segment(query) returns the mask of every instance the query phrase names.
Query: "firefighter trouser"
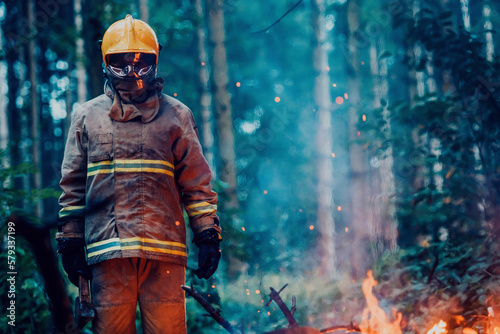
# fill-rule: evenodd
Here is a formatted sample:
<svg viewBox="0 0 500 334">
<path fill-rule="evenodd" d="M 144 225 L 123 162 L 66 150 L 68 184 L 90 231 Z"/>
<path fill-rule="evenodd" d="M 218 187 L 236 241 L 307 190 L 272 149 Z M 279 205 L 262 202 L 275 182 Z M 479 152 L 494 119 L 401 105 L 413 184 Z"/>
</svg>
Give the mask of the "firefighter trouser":
<svg viewBox="0 0 500 334">
<path fill-rule="evenodd" d="M 185 306 L 185 296 L 181 286 L 185 281 L 185 268 L 181 265 L 159 261 L 140 258 L 118 258 L 104 261 L 92 266 L 91 298 L 96 310 L 96 315 L 92 324 L 93 334 L 136 334 L 135 324 L 137 303 L 139 303 L 143 330 L 143 334 L 179 334 L 186 333 Z"/>
</svg>

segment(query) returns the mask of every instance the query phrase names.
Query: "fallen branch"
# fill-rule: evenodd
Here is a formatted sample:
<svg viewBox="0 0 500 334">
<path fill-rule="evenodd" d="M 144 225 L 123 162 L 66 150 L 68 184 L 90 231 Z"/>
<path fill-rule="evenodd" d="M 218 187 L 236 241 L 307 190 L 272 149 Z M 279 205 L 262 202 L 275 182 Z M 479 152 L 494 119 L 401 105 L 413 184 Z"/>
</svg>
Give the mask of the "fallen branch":
<svg viewBox="0 0 500 334">
<path fill-rule="evenodd" d="M 320 333 L 328 333 L 339 330 L 344 330 L 348 332 L 354 332 L 354 331 L 362 333 L 360 328 L 356 325 L 352 323 L 350 325 L 338 326 L 334 326 L 330 327 L 320 330 Z"/>
<path fill-rule="evenodd" d="M 294 328 L 298 328 L 299 326 L 295 319 L 294 319 L 293 315 L 288 308 L 281 298 L 279 294 L 279 293 L 285 289 L 288 284 L 287 284 L 281 288 L 278 292 L 271 287 L 270 288 L 271 292 L 270 297 L 272 299 L 268 302 L 266 306 L 269 306 L 272 300 L 273 301 L 274 300 L 281 310 L 285 316 L 288 322 L 290 327 Z"/>
<path fill-rule="evenodd" d="M 433 264 L 433 266 L 428 276 L 427 280 L 427 284 L 429 284 L 431 283 L 436 269 L 439 263 L 439 258 L 436 254 L 435 260 Z"/>
<path fill-rule="evenodd" d="M 189 287 L 182 285 L 182 289 L 195 299 L 196 301 L 202 305 L 205 310 L 209 313 L 208 315 L 214 319 L 218 323 L 231 334 L 239 334 L 240 332 L 234 329 L 231 324 L 227 321 L 220 315 L 219 310 L 217 310 L 208 303 L 193 287 Z"/>
</svg>

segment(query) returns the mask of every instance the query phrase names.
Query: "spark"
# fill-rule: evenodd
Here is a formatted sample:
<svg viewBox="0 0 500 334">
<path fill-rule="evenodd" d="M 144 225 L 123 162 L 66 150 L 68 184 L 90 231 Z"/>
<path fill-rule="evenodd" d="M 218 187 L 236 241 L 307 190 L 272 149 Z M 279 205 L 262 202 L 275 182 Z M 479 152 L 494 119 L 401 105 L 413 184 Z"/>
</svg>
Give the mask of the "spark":
<svg viewBox="0 0 500 334">
<path fill-rule="evenodd" d="M 348 93 L 344 93 L 344 97 L 347 101 L 348 97 Z"/>
<path fill-rule="evenodd" d="M 241 87 L 241 83 L 239 82 L 237 82 L 236 85 L 236 87 Z"/>
<path fill-rule="evenodd" d="M 275 97 L 274 101 L 277 103 L 279 103 L 281 99 L 279 98 L 281 97 Z"/>
<path fill-rule="evenodd" d="M 365 121 L 367 120 L 367 118 L 365 114 L 362 115 L 362 120 Z"/>
<path fill-rule="evenodd" d="M 309 228 L 310 230 L 314 230 L 314 225 L 310 225 Z"/>
<path fill-rule="evenodd" d="M 337 84 L 335 83 L 334 82 L 332 86 L 334 87 L 337 87 Z"/>
<path fill-rule="evenodd" d="M 241 228 L 244 233 L 246 231 L 245 227 L 243 227 Z"/>
<path fill-rule="evenodd" d="M 268 192 L 269 191 L 265 190 L 263 192 L 264 195 L 268 194 Z"/>
<path fill-rule="evenodd" d="M 341 211 L 342 207 L 341 209 L 341 206 L 338 206 L 337 209 L 339 211 Z"/>
<path fill-rule="evenodd" d="M 345 227 L 345 232 L 348 233 L 349 229 L 348 227 Z"/>
<path fill-rule="evenodd" d="M 336 154 L 335 156 L 335 153 L 333 153 L 331 154 L 332 158 L 335 158 Z"/>
<path fill-rule="evenodd" d="M 201 66 L 205 66 L 206 65 L 205 62 L 201 62 Z"/>
</svg>

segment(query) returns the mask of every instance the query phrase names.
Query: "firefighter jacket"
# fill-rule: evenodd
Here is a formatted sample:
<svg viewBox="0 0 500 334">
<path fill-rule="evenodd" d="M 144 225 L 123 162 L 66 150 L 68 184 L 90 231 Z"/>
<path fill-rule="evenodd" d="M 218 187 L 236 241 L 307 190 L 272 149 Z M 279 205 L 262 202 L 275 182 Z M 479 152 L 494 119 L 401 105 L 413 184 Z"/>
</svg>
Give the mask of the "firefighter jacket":
<svg viewBox="0 0 500 334">
<path fill-rule="evenodd" d="M 146 120 L 139 117 L 117 120 L 112 118 L 110 111 L 114 102 L 113 95 L 108 86 L 106 93 L 84 104 L 73 113 L 63 160 L 60 185 L 63 191 L 59 201 L 62 208 L 59 215 L 64 222 L 57 237 L 84 237 L 87 251 L 87 264 L 92 265 L 108 259 L 117 258 L 135 257 L 166 261 L 186 265 L 187 261 L 186 244 L 186 226 L 184 222 L 183 206 L 188 214 L 191 229 L 196 234 L 212 227 L 220 232 L 219 221 L 216 213 L 217 194 L 211 190 L 211 172 L 203 156 L 196 126 L 191 111 L 179 101 L 162 93 L 160 88 L 157 96 L 155 114 Z"/>
</svg>

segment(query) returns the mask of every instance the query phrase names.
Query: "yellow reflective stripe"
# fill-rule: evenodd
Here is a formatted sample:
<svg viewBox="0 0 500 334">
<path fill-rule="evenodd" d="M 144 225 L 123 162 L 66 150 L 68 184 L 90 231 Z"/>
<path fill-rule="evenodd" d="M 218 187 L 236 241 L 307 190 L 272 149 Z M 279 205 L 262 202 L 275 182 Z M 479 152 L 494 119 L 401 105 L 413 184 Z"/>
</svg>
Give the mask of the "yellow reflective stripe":
<svg viewBox="0 0 500 334">
<path fill-rule="evenodd" d="M 123 246 L 122 245 L 121 250 L 137 250 L 135 249 L 141 250 L 158 252 L 163 253 L 187 256 L 187 253 L 183 251 L 174 250 L 168 249 L 158 248 L 140 245 L 132 245 L 130 246 Z"/>
<path fill-rule="evenodd" d="M 87 173 L 87 176 L 92 176 L 98 174 L 109 174 L 114 173 L 114 169 L 100 169 L 89 173 Z"/>
<path fill-rule="evenodd" d="M 133 165 L 152 164 L 163 165 L 169 168 L 174 169 L 174 165 L 166 161 L 162 160 L 136 159 L 119 159 L 112 161 L 104 161 L 93 163 L 88 163 L 87 170 L 96 169 L 91 171 L 87 172 L 87 176 L 93 176 L 99 174 L 108 174 L 116 172 L 147 172 L 160 173 L 165 174 L 170 176 L 174 176 L 174 172 L 166 169 L 151 167 L 139 166 L 129 167 L 126 165 Z M 100 167 L 104 167 L 108 166 L 112 168 L 98 168 Z M 122 165 L 118 167 L 115 165 Z"/>
<path fill-rule="evenodd" d="M 101 250 L 89 253 L 87 255 L 88 258 L 102 254 L 107 252 L 116 250 L 120 250 L 122 248 L 119 246 L 115 246 L 107 248 Z"/>
<path fill-rule="evenodd" d="M 109 160 L 105 161 L 97 162 L 93 163 L 89 163 L 87 166 L 87 168 L 97 167 L 99 166 L 110 165 L 114 164 L 113 161 L 108 161 Z"/>
<path fill-rule="evenodd" d="M 62 208 L 59 212 L 61 213 L 69 211 L 80 210 L 85 209 L 85 206 L 69 206 Z"/>
<path fill-rule="evenodd" d="M 88 245 L 87 248 L 90 248 L 100 246 L 109 243 L 120 241 L 120 239 L 118 238 L 112 238 L 110 239 L 109 239 L 93 243 Z"/>
<path fill-rule="evenodd" d="M 188 212 L 189 217 L 190 216 L 194 216 L 199 215 L 205 213 L 217 212 L 216 211 L 215 209 L 206 209 L 204 210 L 194 211 Z"/>
<path fill-rule="evenodd" d="M 169 167 L 174 168 L 174 165 L 166 161 L 162 160 L 157 160 L 139 159 L 119 159 L 115 160 L 116 163 L 131 164 L 143 163 L 148 164 L 161 164 Z"/>
<path fill-rule="evenodd" d="M 115 167 L 114 171 L 121 172 L 149 172 L 162 173 L 167 175 L 174 176 L 174 173 L 170 171 L 162 169 L 145 167 Z"/>
<path fill-rule="evenodd" d="M 123 243 L 136 241 L 140 241 L 142 242 L 159 244 L 173 246 L 185 248 L 187 247 L 184 244 L 176 242 L 164 241 L 149 238 L 133 237 L 131 238 L 121 239 L 120 242 Z"/>
<path fill-rule="evenodd" d="M 58 214 L 60 218 L 62 218 L 74 215 L 75 216 L 82 216 L 85 209 L 85 206 L 68 206 L 61 209 Z"/>
<path fill-rule="evenodd" d="M 186 245 L 178 242 L 163 241 L 149 238 L 133 237 L 124 239 L 114 238 L 93 243 L 87 246 L 87 251 L 89 251 L 87 255 L 88 258 L 102 254 L 108 252 L 116 250 L 134 250 L 134 249 L 164 253 L 184 256 L 188 256 L 186 252 L 181 250 L 177 250 L 161 248 L 150 246 L 146 246 L 139 244 L 123 246 L 123 244 L 133 242 L 147 243 L 152 244 L 163 245 L 182 248 L 186 249 Z M 105 246 L 109 244 L 117 243 L 118 241 L 121 245 L 111 245 L 108 247 Z M 92 251 L 93 248 L 99 248 L 98 250 Z"/>
<path fill-rule="evenodd" d="M 189 209 L 202 206 L 211 206 L 211 204 L 207 202 L 200 202 L 198 203 L 197 203 L 186 206 L 186 209 Z"/>
</svg>

